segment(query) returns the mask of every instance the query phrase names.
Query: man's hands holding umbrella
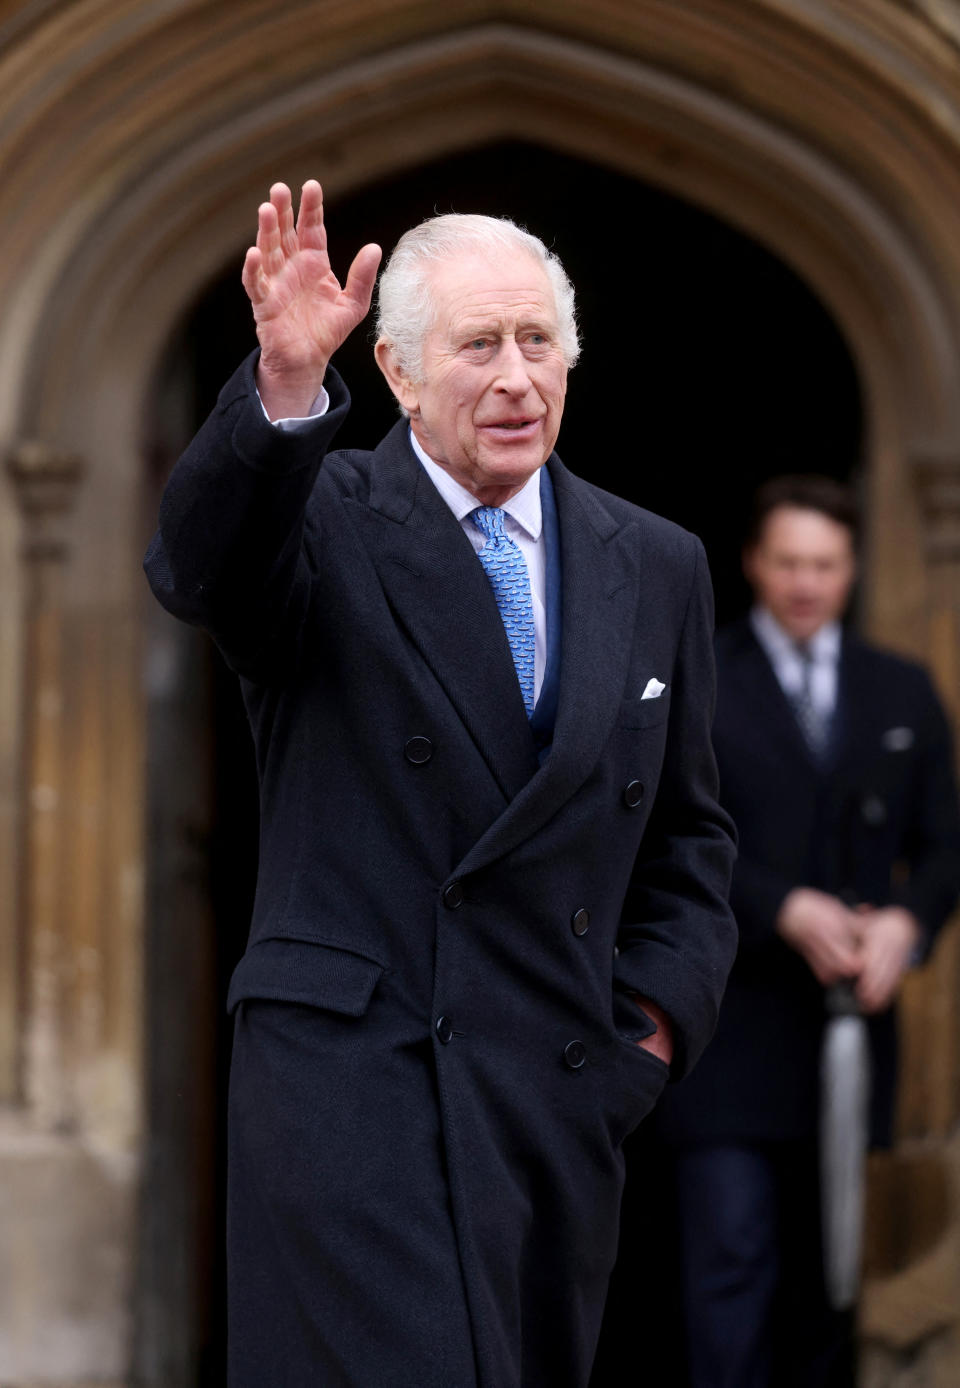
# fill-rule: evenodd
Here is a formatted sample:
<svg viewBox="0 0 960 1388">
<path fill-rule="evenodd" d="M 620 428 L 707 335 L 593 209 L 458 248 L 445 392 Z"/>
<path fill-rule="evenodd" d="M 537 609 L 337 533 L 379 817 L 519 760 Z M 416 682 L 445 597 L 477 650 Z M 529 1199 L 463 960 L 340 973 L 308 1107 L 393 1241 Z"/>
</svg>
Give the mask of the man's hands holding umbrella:
<svg viewBox="0 0 960 1388">
<path fill-rule="evenodd" d="M 907 909 L 895 906 L 876 908 L 866 905 L 850 907 L 836 897 L 816 889 L 801 887 L 790 892 L 782 903 L 776 924 L 779 935 L 804 958 L 820 983 L 828 988 L 844 980 L 854 980 L 856 998 L 863 1013 L 881 1012 L 892 1004 L 922 935 L 918 921 Z"/>
</svg>

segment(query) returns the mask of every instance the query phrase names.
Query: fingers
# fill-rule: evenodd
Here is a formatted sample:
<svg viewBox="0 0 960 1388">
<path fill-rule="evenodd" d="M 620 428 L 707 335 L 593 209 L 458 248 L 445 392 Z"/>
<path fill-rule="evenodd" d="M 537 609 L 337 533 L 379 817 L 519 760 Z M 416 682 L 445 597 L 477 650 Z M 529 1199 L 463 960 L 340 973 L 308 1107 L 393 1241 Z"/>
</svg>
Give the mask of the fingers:
<svg viewBox="0 0 960 1388">
<path fill-rule="evenodd" d="M 291 257 L 298 248 L 298 240 L 294 222 L 291 191 L 286 184 L 276 183 L 270 189 L 270 203 L 276 209 L 278 231 L 282 250 L 285 257 Z"/>
<path fill-rule="evenodd" d="M 855 978 L 860 974 L 863 964 L 861 956 L 834 941 L 821 938 L 811 942 L 806 950 L 802 951 L 807 961 L 818 980 L 823 986 L 828 987 L 844 979 Z"/>
<path fill-rule="evenodd" d="M 266 299 L 269 289 L 269 282 L 263 270 L 261 250 L 257 247 L 250 247 L 246 254 L 241 277 L 244 288 L 254 309 Z"/>
<path fill-rule="evenodd" d="M 296 233 L 301 247 L 325 252 L 327 248 L 327 240 L 323 216 L 323 198 L 321 185 L 315 180 L 309 180 L 302 185 L 300 204 L 296 227 Z"/>
<path fill-rule="evenodd" d="M 263 271 L 268 278 L 280 272 L 285 261 L 280 230 L 278 209 L 271 200 L 261 204 L 258 210 L 258 231 L 256 245 L 261 257 Z"/>
<path fill-rule="evenodd" d="M 257 245 L 262 254 L 264 271 L 269 277 L 278 274 L 286 261 L 302 249 L 326 251 L 327 241 L 323 218 L 323 202 L 321 185 L 315 180 L 309 180 L 303 185 L 297 218 L 294 222 L 292 194 L 288 186 L 280 181 L 271 186 L 268 200 L 259 206 Z"/>
<path fill-rule="evenodd" d="M 343 291 L 345 297 L 354 302 L 361 317 L 368 311 L 372 296 L 382 252 L 380 247 L 374 243 L 370 243 L 359 251 L 352 262 Z"/>
<path fill-rule="evenodd" d="M 914 919 L 898 908 L 889 908 L 871 913 L 864 943 L 864 966 L 858 986 L 857 995 L 863 1009 L 868 1012 L 881 1011 L 891 1004 L 909 967 L 911 955 L 918 938 L 919 930 Z"/>
<path fill-rule="evenodd" d="M 895 952 L 891 954 L 884 951 L 878 951 L 868 958 L 857 984 L 857 998 L 864 1011 L 870 1013 L 883 1010 L 891 1003 L 899 985 L 903 972 L 899 955 Z"/>
</svg>

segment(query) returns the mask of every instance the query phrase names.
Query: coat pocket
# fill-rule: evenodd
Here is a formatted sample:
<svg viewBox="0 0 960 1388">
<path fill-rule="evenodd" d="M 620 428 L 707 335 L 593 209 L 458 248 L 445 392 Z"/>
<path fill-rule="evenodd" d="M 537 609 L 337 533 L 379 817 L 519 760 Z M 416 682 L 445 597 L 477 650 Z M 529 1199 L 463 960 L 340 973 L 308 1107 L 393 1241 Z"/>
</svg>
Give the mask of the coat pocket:
<svg viewBox="0 0 960 1388">
<path fill-rule="evenodd" d="M 639 730 L 654 727 L 666 721 L 669 714 L 671 689 L 667 687 L 659 696 L 647 699 L 637 698 L 624 700 L 618 713 L 617 721 L 620 726 Z"/>
<path fill-rule="evenodd" d="M 232 974 L 226 1007 L 231 1014 L 240 1002 L 254 999 L 302 1004 L 353 1017 L 364 1016 L 384 967 L 361 955 L 321 944 L 286 938 L 274 938 L 259 941 L 250 946 Z"/>
<path fill-rule="evenodd" d="M 652 1110 L 669 1080 L 670 1070 L 666 1063 L 638 1044 L 634 1039 L 617 1033 L 616 1042 L 610 1056 L 611 1072 L 608 1093 L 608 1126 L 613 1142 L 618 1145 L 629 1135 Z"/>
</svg>

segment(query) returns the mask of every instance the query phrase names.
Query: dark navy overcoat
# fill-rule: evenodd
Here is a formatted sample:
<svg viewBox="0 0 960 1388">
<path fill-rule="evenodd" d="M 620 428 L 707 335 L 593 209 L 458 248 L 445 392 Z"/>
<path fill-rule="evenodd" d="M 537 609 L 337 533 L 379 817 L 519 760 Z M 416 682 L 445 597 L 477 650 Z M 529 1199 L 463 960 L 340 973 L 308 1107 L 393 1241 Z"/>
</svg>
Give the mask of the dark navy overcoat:
<svg viewBox="0 0 960 1388">
<path fill-rule="evenodd" d="M 765 1142 L 814 1138 L 817 1131 L 820 1099 L 820 1051 L 826 1019 L 824 992 L 804 960 L 779 937 L 774 924 L 784 897 L 796 886 L 816 887 L 854 903 L 906 906 L 923 926 L 925 950 L 955 905 L 960 887 L 960 814 L 949 727 L 926 672 L 915 663 L 844 634 L 838 674 L 838 696 L 829 756 L 819 763 L 812 758 L 791 707 L 747 620 L 722 630 L 717 640 L 718 700 L 714 739 L 721 773 L 721 794 L 738 827 L 741 845 L 730 894 L 742 936 L 716 1035 L 691 1082 L 672 1090 L 657 1113 L 656 1130 L 674 1143 Z M 875 1143 L 885 1146 L 892 1137 L 896 1070 L 894 1012 L 889 1010 L 869 1020 L 873 1045 L 872 1128 Z"/>
<path fill-rule="evenodd" d="M 710 732 L 713 692 L 711 589 L 701 545 L 685 531 L 578 480 L 551 456 L 562 560 L 562 666 L 553 748 L 540 766 L 491 586 L 464 533 L 417 460 L 401 422 L 374 452 L 326 453 L 349 402 L 339 377 L 327 375 L 332 409 L 302 434 L 280 434 L 262 416 L 250 359 L 224 389 L 216 409 L 172 474 L 146 566 L 155 592 L 170 612 L 210 630 L 241 679 L 259 765 L 262 822 L 258 887 L 250 942 L 229 989 L 236 1022 L 229 1119 L 230 1382 L 234 1388 L 574 1388 L 586 1384 L 617 1239 L 624 1137 L 651 1110 L 668 1069 L 635 1042 L 653 1028 L 629 995 L 635 989 L 661 1004 L 676 1025 L 678 1077 L 693 1064 L 712 1032 L 735 941 L 726 895 L 733 852 L 729 819 L 719 807 Z M 641 698 L 651 678 L 666 686 L 659 698 Z"/>
</svg>

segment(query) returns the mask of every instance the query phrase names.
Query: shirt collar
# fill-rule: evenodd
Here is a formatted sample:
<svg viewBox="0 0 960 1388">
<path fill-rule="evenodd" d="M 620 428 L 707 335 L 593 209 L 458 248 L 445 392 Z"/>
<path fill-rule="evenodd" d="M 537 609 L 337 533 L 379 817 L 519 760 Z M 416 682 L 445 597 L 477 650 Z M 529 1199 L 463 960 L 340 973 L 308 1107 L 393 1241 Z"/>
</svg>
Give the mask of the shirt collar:
<svg viewBox="0 0 960 1388">
<path fill-rule="evenodd" d="M 768 653 L 775 658 L 797 655 L 797 644 L 777 621 L 769 610 L 758 604 L 751 610 L 750 619 L 753 630 L 757 638 Z M 823 624 L 806 643 L 814 662 L 836 664 L 839 658 L 843 630 L 839 622 L 834 621 Z"/>
<path fill-rule="evenodd" d="M 458 521 L 462 521 L 482 504 L 445 469 L 433 460 L 424 450 L 411 429 L 409 435 L 411 446 L 430 478 Z M 521 490 L 503 505 L 502 509 L 534 540 L 538 540 L 542 530 L 542 511 L 540 491 L 540 469 L 538 468 L 527 481 Z"/>
</svg>

